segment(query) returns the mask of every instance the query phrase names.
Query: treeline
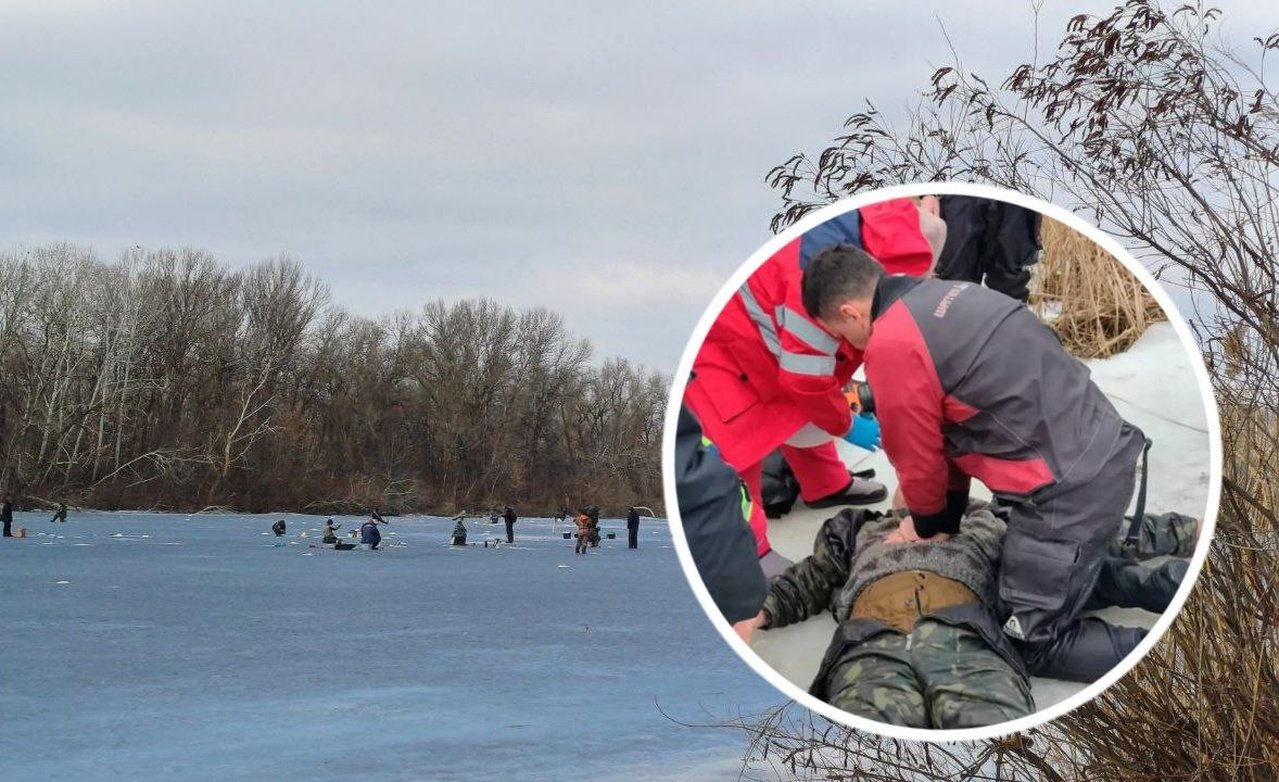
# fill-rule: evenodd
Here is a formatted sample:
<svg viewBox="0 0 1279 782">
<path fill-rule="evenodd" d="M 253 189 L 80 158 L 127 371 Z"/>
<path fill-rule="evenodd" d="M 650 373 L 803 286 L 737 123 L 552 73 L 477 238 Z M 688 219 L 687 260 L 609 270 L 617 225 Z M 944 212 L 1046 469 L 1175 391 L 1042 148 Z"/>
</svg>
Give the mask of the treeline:
<svg viewBox="0 0 1279 782">
<path fill-rule="evenodd" d="M 616 513 L 635 503 L 661 509 L 659 453 L 668 378 L 616 358 L 593 364 L 591 343 L 568 333 L 560 314 L 544 309 L 517 311 L 486 299 L 427 303 L 416 313 L 401 312 L 372 321 L 329 304 L 329 289 L 294 261 L 283 257 L 240 272 L 225 268 L 206 252 L 190 249 L 127 252 L 117 263 L 102 262 L 90 251 L 60 243 L 0 257 L 0 489 L 27 505 L 59 501 L 100 508 L 287 510 L 333 513 L 379 506 L 385 511 L 449 513 L 512 504 L 529 514 L 592 502 Z"/>
</svg>

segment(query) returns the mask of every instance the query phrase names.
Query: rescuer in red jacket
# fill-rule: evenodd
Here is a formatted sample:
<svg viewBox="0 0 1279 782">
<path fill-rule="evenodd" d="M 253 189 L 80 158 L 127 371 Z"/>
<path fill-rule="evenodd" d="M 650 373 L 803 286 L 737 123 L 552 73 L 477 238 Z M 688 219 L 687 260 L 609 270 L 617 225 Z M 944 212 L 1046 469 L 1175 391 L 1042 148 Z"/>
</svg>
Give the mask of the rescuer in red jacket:
<svg viewBox="0 0 1279 782">
<path fill-rule="evenodd" d="M 853 246 L 840 246 L 822 253 L 809 264 L 803 281 L 805 310 L 864 353 L 866 374 L 883 428 L 883 445 L 896 473 L 908 513 L 895 534 L 900 542 L 945 538 L 958 531 L 973 477 L 981 481 L 1010 511 L 998 579 L 1003 631 L 1014 640 L 1031 674 L 1087 682 L 1100 678 L 1136 647 L 1146 631 L 1081 616 L 1132 496 L 1137 463 L 1148 444 L 1141 430 L 1124 420 L 1090 378 L 1088 367 L 1067 353 L 1051 330 L 1018 301 L 970 282 L 916 279 L 886 275 L 877 261 Z"/>
<path fill-rule="evenodd" d="M 761 559 L 771 552 L 760 485 L 763 458 L 780 446 L 798 480 L 804 502 L 815 507 L 873 503 L 885 498 L 883 484 L 852 478 L 831 437 L 844 437 L 872 449 L 878 446 L 877 424 L 871 419 L 853 416 L 842 391 L 861 362 L 861 351 L 829 333 L 804 312 L 801 287 L 804 265 L 821 250 L 845 242 L 863 248 L 895 273 L 927 275 L 944 243 L 945 226 L 936 215 L 935 198 L 922 205 L 902 197 L 841 214 L 813 228 L 778 251 L 760 266 L 718 315 L 696 357 L 684 401 L 695 412 L 707 436 L 747 485 L 753 505 L 750 521 Z M 764 569 L 778 572 L 790 563 L 773 554 L 776 566 Z M 870 429 L 867 437 L 854 436 Z"/>
</svg>

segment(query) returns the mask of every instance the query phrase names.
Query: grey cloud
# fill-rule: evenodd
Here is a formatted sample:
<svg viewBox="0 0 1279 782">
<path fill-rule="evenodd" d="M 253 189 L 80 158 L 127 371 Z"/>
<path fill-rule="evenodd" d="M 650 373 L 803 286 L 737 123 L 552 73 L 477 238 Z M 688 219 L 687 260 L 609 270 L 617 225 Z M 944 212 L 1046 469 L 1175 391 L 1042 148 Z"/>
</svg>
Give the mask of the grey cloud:
<svg viewBox="0 0 1279 782">
<path fill-rule="evenodd" d="M 0 86 L 0 158 L 7 184 L 0 196 L 0 247 L 64 239 L 95 247 L 107 258 L 132 245 L 197 245 L 238 266 L 282 253 L 297 257 L 334 287 L 336 300 L 365 315 L 416 306 L 426 299 L 486 295 L 515 304 L 554 306 L 605 355 L 619 354 L 671 372 L 685 337 L 720 282 L 764 240 L 776 199 L 762 183 L 766 170 L 796 151 L 819 150 L 868 96 L 889 114 L 899 113 L 949 54 L 933 13 L 940 14 L 967 67 L 998 77 L 1031 54 L 1029 7 L 990 0 L 979 4 L 852 3 L 546 4 L 221 4 L 22 4 L 6 7 L 0 31 L 0 66 L 10 76 Z M 1107 11 L 1107 0 L 1045 8 L 1040 41 L 1051 43 L 1076 7 Z"/>
</svg>

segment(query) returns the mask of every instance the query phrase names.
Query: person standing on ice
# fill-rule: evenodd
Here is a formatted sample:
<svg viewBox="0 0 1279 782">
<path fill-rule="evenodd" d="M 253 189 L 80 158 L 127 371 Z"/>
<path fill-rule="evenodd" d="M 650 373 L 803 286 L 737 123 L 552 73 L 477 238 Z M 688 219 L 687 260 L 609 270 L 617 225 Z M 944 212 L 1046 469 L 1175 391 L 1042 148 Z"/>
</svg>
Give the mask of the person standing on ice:
<svg viewBox="0 0 1279 782">
<path fill-rule="evenodd" d="M 508 545 L 514 542 L 514 525 L 518 519 L 517 515 L 512 507 L 508 505 L 505 508 L 502 517 L 504 520 Z"/>
<path fill-rule="evenodd" d="M 11 525 L 13 520 L 13 504 L 11 495 L 4 495 L 3 504 L 0 508 L 0 520 L 3 524 L 3 537 L 13 537 L 11 529 Z"/>
<path fill-rule="evenodd" d="M 576 522 L 578 529 L 576 535 L 577 539 L 575 549 L 575 554 L 585 554 L 591 538 L 591 518 L 586 508 L 579 512 L 576 518 Z"/>
<path fill-rule="evenodd" d="M 638 534 L 640 517 L 637 509 L 633 506 L 629 508 L 627 518 L 628 540 L 628 548 L 633 549 L 638 549 Z"/>
<path fill-rule="evenodd" d="M 600 508 L 592 504 L 587 511 L 590 518 L 590 543 L 591 547 L 599 547 L 600 543 Z"/>
<path fill-rule="evenodd" d="M 1030 266 L 1037 262 L 1041 248 L 1041 214 L 1031 209 L 995 199 L 958 195 L 944 195 L 939 197 L 941 217 L 947 224 L 946 241 L 936 267 L 936 276 L 940 279 L 969 281 L 989 287 L 1025 303 L 1029 297 Z"/>
<path fill-rule="evenodd" d="M 886 451 L 908 512 L 889 542 L 914 542 L 955 534 L 968 502 L 971 478 L 978 478 L 1010 512 L 997 587 L 1005 613 L 999 620 L 1032 674 L 1091 683 L 1107 672 L 1136 647 L 1147 631 L 1081 616 L 1133 493 L 1136 466 L 1149 444 L 1140 429 L 1124 420 L 1090 378 L 1088 367 L 1066 352 L 1051 329 L 1018 301 L 969 282 L 927 280 L 886 274 L 883 266 L 857 246 L 841 245 L 814 256 L 803 275 L 803 306 L 830 332 L 863 352 L 867 380 L 874 393 Z M 1136 515 L 1144 511 L 1144 477 Z"/>
<path fill-rule="evenodd" d="M 368 545 L 371 550 L 376 550 L 381 540 L 381 534 L 378 528 L 379 523 L 375 518 L 371 517 L 361 525 L 361 543 Z"/>
<path fill-rule="evenodd" d="M 771 550 L 761 487 L 763 460 L 779 446 L 798 481 L 804 502 L 813 508 L 871 504 L 887 498 L 884 485 L 852 476 L 831 439 L 837 436 L 870 451 L 879 447 L 879 425 L 872 416 L 853 415 L 842 391 L 862 362 L 861 351 L 827 332 L 804 311 L 801 292 L 802 272 L 816 252 L 842 242 L 864 248 L 894 273 L 928 275 L 944 242 L 945 226 L 937 215 L 937 199 L 930 198 L 918 205 L 910 198 L 890 200 L 845 213 L 814 227 L 776 252 L 757 269 L 717 316 L 697 354 L 683 399 L 724 459 L 745 480 L 752 502 L 751 523 L 763 569 L 771 577 L 791 563 Z"/>
<path fill-rule="evenodd" d="M 67 507 L 64 503 L 60 502 L 57 507 L 54 516 L 50 519 L 50 523 L 59 522 L 65 522 L 67 518 Z"/>
</svg>

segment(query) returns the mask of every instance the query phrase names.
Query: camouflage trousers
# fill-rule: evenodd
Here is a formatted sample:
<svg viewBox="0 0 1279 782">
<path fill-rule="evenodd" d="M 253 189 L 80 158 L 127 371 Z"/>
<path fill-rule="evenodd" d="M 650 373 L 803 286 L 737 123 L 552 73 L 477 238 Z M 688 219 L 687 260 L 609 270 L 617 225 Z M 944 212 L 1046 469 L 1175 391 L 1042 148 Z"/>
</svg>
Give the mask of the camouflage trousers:
<svg viewBox="0 0 1279 782">
<path fill-rule="evenodd" d="M 1035 711 L 1028 680 L 1011 666 L 974 631 L 925 618 L 918 621 L 909 635 L 888 629 L 846 649 L 833 666 L 828 679 L 829 703 L 845 711 L 878 722 L 917 728 L 953 729 L 983 726 L 1019 718 Z"/>
<path fill-rule="evenodd" d="M 1111 546 L 1110 552 L 1112 556 L 1141 561 L 1160 556 L 1190 557 L 1194 550 L 1198 532 L 1198 521 L 1194 518 L 1173 512 L 1156 515 L 1146 513 L 1139 528 L 1135 546 L 1127 547 L 1122 536 L 1126 536 L 1128 524 L 1126 520 L 1121 535 Z"/>
<path fill-rule="evenodd" d="M 1139 537 L 1134 546 L 1126 546 L 1122 537 L 1113 543 L 1108 556 L 1104 558 L 1094 590 L 1084 609 L 1097 609 L 1113 606 L 1139 608 L 1160 614 L 1167 609 L 1183 581 L 1189 565 L 1185 558 L 1192 554 L 1197 538 L 1197 519 L 1175 513 L 1166 513 L 1159 515 L 1146 514 L 1139 530 Z M 1175 557 L 1152 567 L 1138 563 L 1161 556 Z"/>
</svg>

